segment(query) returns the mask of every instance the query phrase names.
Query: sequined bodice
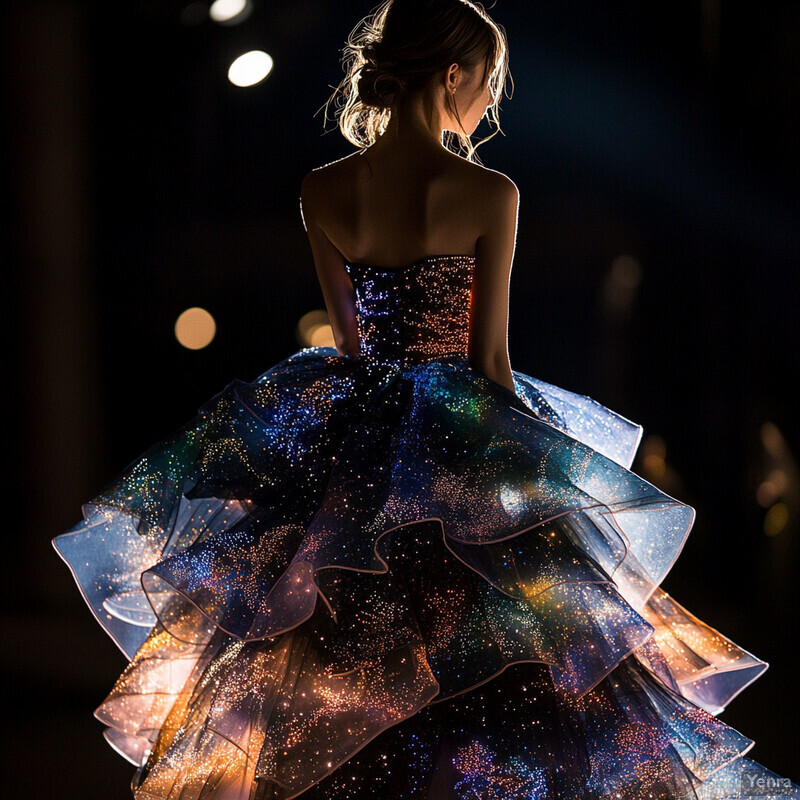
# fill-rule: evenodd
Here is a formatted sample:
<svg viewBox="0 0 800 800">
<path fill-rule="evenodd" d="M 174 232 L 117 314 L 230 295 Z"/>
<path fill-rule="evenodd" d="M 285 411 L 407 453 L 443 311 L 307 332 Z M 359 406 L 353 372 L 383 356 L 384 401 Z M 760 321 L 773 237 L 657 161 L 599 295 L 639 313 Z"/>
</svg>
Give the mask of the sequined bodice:
<svg viewBox="0 0 800 800">
<path fill-rule="evenodd" d="M 403 363 L 415 363 L 442 357 L 467 355 L 470 294 L 475 261 L 474 256 L 461 255 L 430 256 L 403 268 L 387 269 L 365 264 L 347 264 L 346 269 L 355 288 L 361 355 Z"/>
</svg>

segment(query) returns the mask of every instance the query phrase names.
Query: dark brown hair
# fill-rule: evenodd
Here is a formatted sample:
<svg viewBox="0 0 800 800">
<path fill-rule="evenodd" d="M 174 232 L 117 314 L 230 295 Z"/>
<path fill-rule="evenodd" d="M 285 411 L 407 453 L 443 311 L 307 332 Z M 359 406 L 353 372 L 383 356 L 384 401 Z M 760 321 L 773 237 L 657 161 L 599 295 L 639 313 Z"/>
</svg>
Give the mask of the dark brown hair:
<svg viewBox="0 0 800 800">
<path fill-rule="evenodd" d="M 465 132 L 454 132 L 445 143 L 451 150 L 460 151 L 470 160 L 478 161 L 475 148 L 499 131 L 499 104 L 509 77 L 507 44 L 504 29 L 491 19 L 480 4 L 469 0 L 385 0 L 371 14 L 361 20 L 349 36 L 343 51 L 342 64 L 345 76 L 326 104 L 326 112 L 332 103 L 339 128 L 347 140 L 360 148 L 370 147 L 385 130 L 391 116 L 392 105 L 404 94 L 426 90 L 435 74 L 456 62 L 468 73 L 483 74 L 489 85 L 492 101 L 486 113 L 497 130 L 475 145 Z M 452 97 L 448 94 L 445 99 L 449 109 L 460 122 Z"/>
</svg>

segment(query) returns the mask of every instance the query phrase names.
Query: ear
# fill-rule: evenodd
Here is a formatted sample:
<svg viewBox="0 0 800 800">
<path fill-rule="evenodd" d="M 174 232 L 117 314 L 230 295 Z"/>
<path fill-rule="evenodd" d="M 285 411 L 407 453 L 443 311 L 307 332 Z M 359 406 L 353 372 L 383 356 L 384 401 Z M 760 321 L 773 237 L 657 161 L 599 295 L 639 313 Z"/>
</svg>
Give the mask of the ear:
<svg viewBox="0 0 800 800">
<path fill-rule="evenodd" d="M 445 69 L 444 74 L 444 85 L 447 93 L 452 93 L 457 90 L 463 78 L 463 71 L 458 63 L 454 63 Z"/>
</svg>

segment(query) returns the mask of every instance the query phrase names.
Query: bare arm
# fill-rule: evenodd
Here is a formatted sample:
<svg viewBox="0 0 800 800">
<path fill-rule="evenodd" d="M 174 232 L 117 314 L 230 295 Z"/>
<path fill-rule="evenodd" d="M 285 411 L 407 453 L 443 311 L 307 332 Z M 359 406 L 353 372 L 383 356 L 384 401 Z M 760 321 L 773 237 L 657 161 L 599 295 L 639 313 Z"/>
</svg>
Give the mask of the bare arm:
<svg viewBox="0 0 800 800">
<path fill-rule="evenodd" d="M 336 348 L 340 355 L 358 355 L 359 345 L 356 314 L 355 293 L 351 282 L 344 268 L 345 259 L 336 247 L 331 243 L 319 224 L 320 211 L 325 201 L 324 189 L 315 173 L 311 172 L 304 178 L 301 189 L 301 213 L 310 244 L 317 274 L 331 324 Z"/>
<path fill-rule="evenodd" d="M 469 355 L 470 365 L 484 373 L 491 379 L 515 392 L 508 352 L 507 341 L 510 275 L 516 239 L 519 194 L 516 186 L 506 176 L 498 176 L 487 200 L 487 221 L 484 234 L 479 237 L 476 247 L 476 260 L 470 308 Z"/>
</svg>

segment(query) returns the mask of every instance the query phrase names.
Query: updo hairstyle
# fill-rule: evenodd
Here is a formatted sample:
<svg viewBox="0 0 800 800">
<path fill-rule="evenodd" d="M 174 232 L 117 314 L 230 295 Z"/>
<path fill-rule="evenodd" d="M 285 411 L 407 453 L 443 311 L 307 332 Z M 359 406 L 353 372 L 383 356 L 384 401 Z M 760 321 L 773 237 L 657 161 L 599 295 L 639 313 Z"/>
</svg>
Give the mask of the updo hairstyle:
<svg viewBox="0 0 800 800">
<path fill-rule="evenodd" d="M 391 107 L 405 95 L 427 90 L 434 75 L 456 62 L 468 73 L 487 76 L 492 100 L 487 113 L 496 130 L 489 136 L 474 145 L 466 132 L 454 132 L 444 144 L 452 150 L 462 152 L 469 160 L 478 161 L 474 149 L 500 130 L 498 111 L 508 75 L 508 51 L 504 30 L 490 18 L 481 5 L 467 0 L 386 0 L 371 13 L 360 21 L 350 34 L 343 49 L 342 64 L 345 76 L 325 106 L 334 105 L 334 115 L 345 138 L 359 148 L 370 147 L 386 129 L 391 116 Z M 456 119 L 461 122 L 452 96 L 448 93 L 444 100 Z"/>
</svg>

